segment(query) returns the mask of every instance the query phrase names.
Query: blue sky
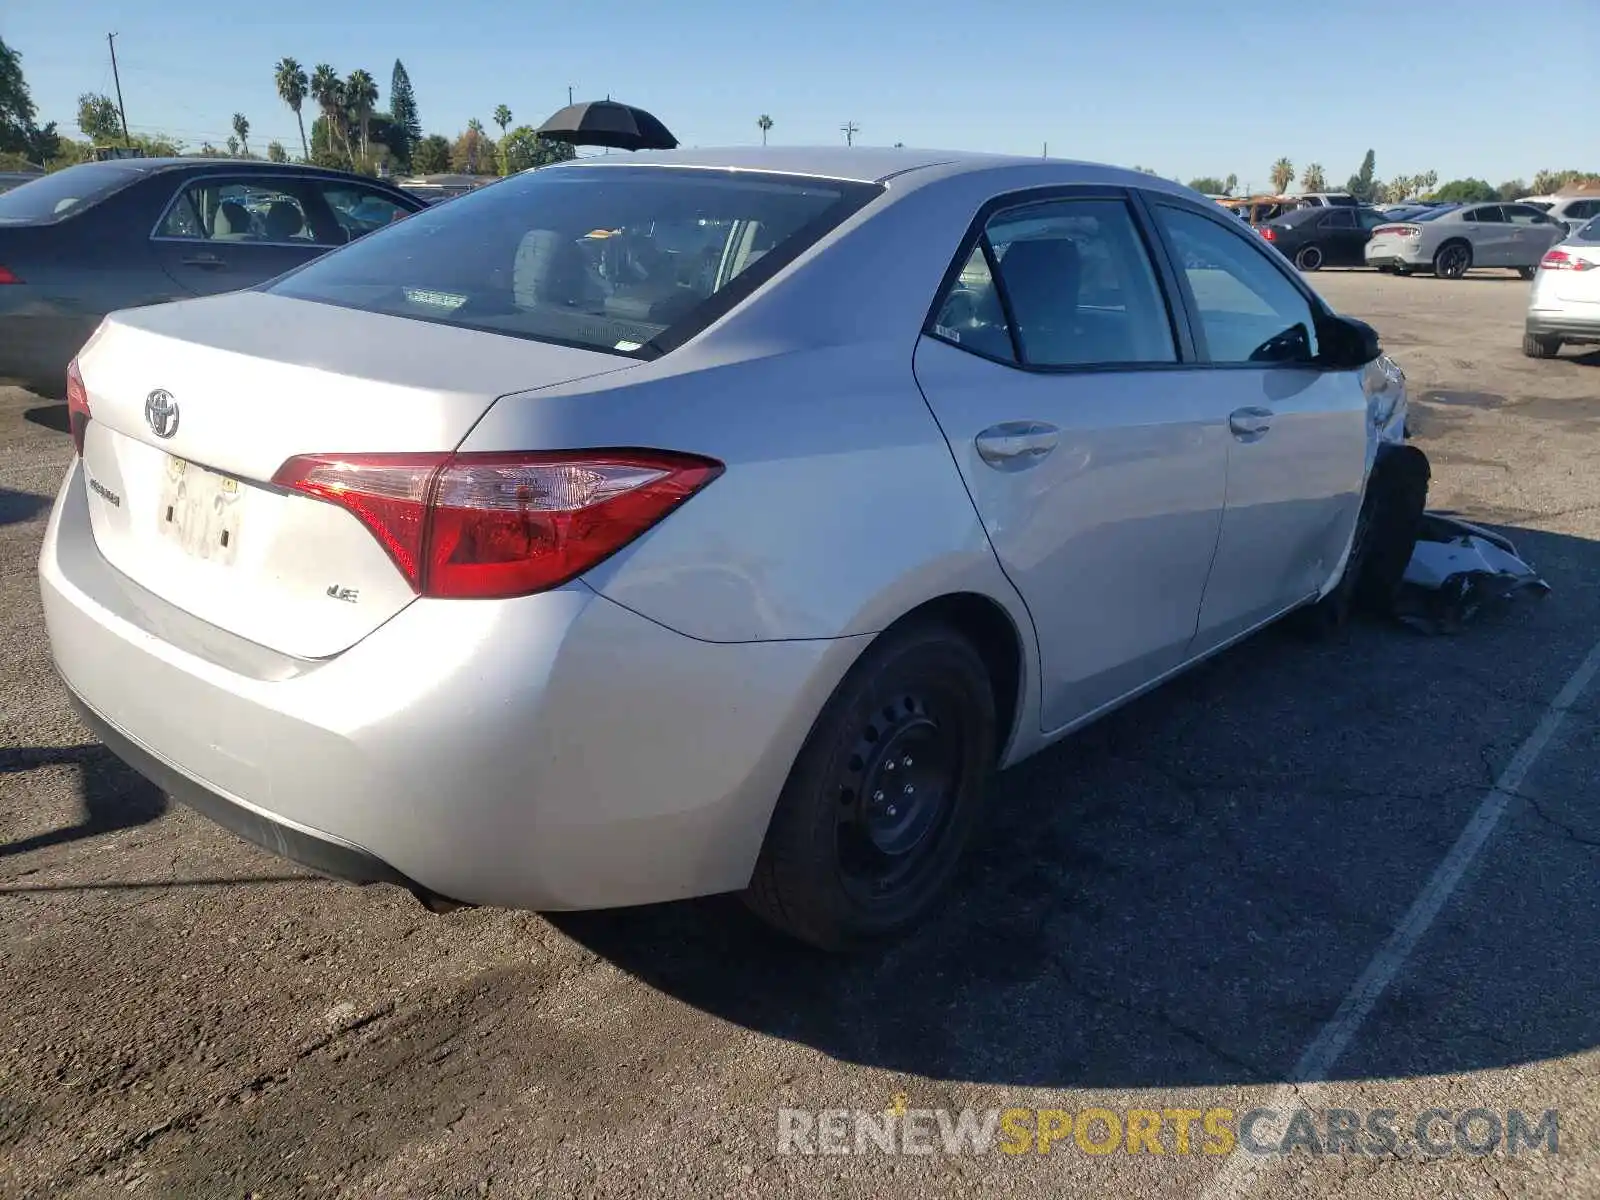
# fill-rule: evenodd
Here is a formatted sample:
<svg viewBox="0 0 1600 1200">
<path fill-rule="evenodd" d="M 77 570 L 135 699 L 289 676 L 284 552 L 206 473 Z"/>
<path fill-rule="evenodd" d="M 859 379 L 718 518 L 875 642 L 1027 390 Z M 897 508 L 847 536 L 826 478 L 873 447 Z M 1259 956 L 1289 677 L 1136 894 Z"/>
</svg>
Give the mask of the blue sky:
<svg viewBox="0 0 1600 1200">
<path fill-rule="evenodd" d="M 776 7 L 749 0 L 653 0 L 636 4 L 519 4 L 505 0 L 345 0 L 339 3 L 196 5 L 153 0 L 5 0 L 0 36 L 18 52 L 40 114 L 74 135 L 77 94 L 113 90 L 105 33 L 115 30 L 128 121 L 139 132 L 165 131 L 191 144 L 224 142 L 235 110 L 250 118 L 252 145 L 298 142 L 293 116 L 274 94 L 271 68 L 282 55 L 372 72 L 384 94 L 397 56 L 411 73 L 425 130 L 451 135 L 506 102 L 518 122 L 536 123 L 565 103 L 569 84 L 579 99 L 612 96 L 652 109 L 689 146 L 758 143 L 757 114 L 771 114 L 775 144 L 838 143 L 846 120 L 860 126 L 857 143 L 1040 153 L 1151 167 L 1167 176 L 1237 173 L 1241 184 L 1264 188 L 1274 159 L 1322 163 L 1331 185 L 1343 184 L 1371 146 L 1380 177 L 1436 169 L 1442 181 L 1471 173 L 1495 183 L 1548 168 L 1600 169 L 1600 141 L 1575 137 L 1577 113 L 1600 111 L 1600 68 L 1578 66 L 1588 40 L 1562 41 L 1562 32 L 1592 27 L 1595 0 L 1550 0 L 1523 10 L 1499 0 L 1458 0 L 1449 6 L 1327 0 L 1311 4 L 1122 0 L 1085 4 L 1024 0 L 992 5 L 946 0 L 816 0 Z"/>
</svg>

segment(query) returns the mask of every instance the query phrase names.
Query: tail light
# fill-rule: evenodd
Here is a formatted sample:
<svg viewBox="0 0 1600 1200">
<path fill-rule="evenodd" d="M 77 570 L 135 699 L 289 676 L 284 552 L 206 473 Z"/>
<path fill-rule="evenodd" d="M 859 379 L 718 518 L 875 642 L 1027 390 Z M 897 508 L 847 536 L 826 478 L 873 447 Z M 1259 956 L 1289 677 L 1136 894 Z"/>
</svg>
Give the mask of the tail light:
<svg viewBox="0 0 1600 1200">
<path fill-rule="evenodd" d="M 1276 233 L 1271 226 L 1264 226 L 1259 227 L 1258 231 L 1265 240 L 1273 243 L 1276 239 Z"/>
<path fill-rule="evenodd" d="M 83 455 L 86 428 L 91 416 L 87 392 L 75 357 L 68 365 L 66 376 L 66 390 L 69 424 L 72 439 L 78 456 Z"/>
<path fill-rule="evenodd" d="M 1600 263 L 1585 258 L 1560 249 L 1551 249 L 1542 259 L 1539 265 L 1542 270 L 1568 270 L 1580 272 L 1600 268 Z"/>
<path fill-rule="evenodd" d="M 0 266 L 0 285 L 13 284 L 19 284 L 23 282 L 14 272 L 4 266 Z"/>
<path fill-rule="evenodd" d="M 1421 234 L 1421 228 L 1413 224 L 1390 224 L 1375 227 L 1372 232 L 1373 236 L 1384 234 L 1406 237 L 1415 237 Z"/>
<path fill-rule="evenodd" d="M 632 542 L 723 472 L 723 465 L 713 460 L 670 452 L 621 450 L 516 454 L 309 455 L 292 458 L 273 477 L 279 486 L 344 507 L 367 526 L 418 594 L 444 598 L 506 598 L 548 590 L 581 575 Z"/>
</svg>

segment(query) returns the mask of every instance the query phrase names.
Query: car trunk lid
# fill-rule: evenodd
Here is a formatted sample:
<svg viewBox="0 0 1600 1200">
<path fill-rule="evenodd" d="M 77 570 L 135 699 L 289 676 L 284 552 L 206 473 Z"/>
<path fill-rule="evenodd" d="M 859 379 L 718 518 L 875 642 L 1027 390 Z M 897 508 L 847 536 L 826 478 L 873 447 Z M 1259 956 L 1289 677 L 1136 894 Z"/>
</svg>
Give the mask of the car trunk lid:
<svg viewBox="0 0 1600 1200">
<path fill-rule="evenodd" d="M 90 414 L 83 450 L 94 539 L 107 560 L 142 586 L 195 616 L 282 653 L 316 659 L 341 652 L 409 604 L 416 594 L 384 548 L 348 509 L 276 486 L 270 481 L 283 463 L 299 455 L 441 452 L 454 449 L 497 397 L 627 368 L 634 362 L 612 355 L 253 292 L 115 313 L 79 355 Z"/>
</svg>

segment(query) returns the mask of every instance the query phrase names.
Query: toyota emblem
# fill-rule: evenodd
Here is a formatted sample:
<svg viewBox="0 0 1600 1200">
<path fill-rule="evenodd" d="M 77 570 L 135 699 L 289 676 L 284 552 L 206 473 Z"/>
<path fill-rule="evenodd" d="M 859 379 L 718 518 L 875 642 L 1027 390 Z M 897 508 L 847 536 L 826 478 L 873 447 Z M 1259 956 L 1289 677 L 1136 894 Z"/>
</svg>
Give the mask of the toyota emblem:
<svg viewBox="0 0 1600 1200">
<path fill-rule="evenodd" d="M 163 389 L 156 389 L 149 393 L 145 401 L 144 412 L 147 423 L 156 436 L 163 439 L 170 438 L 176 433 L 179 425 L 179 407 L 170 393 Z"/>
</svg>

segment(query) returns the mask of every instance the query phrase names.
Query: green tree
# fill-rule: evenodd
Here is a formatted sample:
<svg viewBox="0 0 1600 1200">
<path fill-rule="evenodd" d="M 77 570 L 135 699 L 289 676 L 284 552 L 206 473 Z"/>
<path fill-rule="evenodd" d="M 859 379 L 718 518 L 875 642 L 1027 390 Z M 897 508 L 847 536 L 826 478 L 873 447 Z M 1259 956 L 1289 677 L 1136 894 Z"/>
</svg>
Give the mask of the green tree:
<svg viewBox="0 0 1600 1200">
<path fill-rule="evenodd" d="M 302 141 L 303 158 L 309 162 L 311 155 L 302 115 L 303 104 L 309 93 L 309 81 L 305 71 L 295 58 L 286 57 L 279 60 L 275 68 L 274 76 L 277 93 L 295 115 Z"/>
<path fill-rule="evenodd" d="M 457 138 L 451 153 L 451 169 L 470 174 L 487 173 L 496 161 L 493 142 L 486 136 L 482 122 L 475 117 L 468 121 L 467 129 Z"/>
<path fill-rule="evenodd" d="M 119 139 L 121 130 L 118 110 L 114 101 L 104 94 L 84 93 L 78 99 L 78 127 L 92 142 L 99 143 Z"/>
<path fill-rule="evenodd" d="M 242 147 L 244 156 L 250 157 L 248 138 L 250 124 L 244 114 L 236 112 L 232 118 L 232 129 Z"/>
<path fill-rule="evenodd" d="M 503 172 L 508 175 L 531 168 L 569 160 L 575 156 L 574 148 L 568 143 L 552 141 L 537 135 L 532 126 L 524 125 L 518 127 L 503 137 L 499 145 L 500 156 Z"/>
<path fill-rule="evenodd" d="M 774 123 L 770 115 L 763 113 L 758 118 L 756 123 L 761 132 L 763 146 L 767 145 L 768 134 Z"/>
<path fill-rule="evenodd" d="M 316 67 L 309 81 L 310 94 L 321 110 L 326 136 L 325 153 L 336 154 L 343 153 L 343 165 L 348 165 L 350 158 L 347 123 L 345 119 L 344 86 L 339 76 L 331 65 L 324 63 Z M 316 161 L 317 149 L 314 125 L 312 144 L 313 161 Z"/>
<path fill-rule="evenodd" d="M 1497 197 L 1503 201 L 1513 201 L 1522 196 L 1531 194 L 1525 181 L 1518 179 L 1513 179 L 1502 183 L 1497 189 Z"/>
<path fill-rule="evenodd" d="M 344 104 L 352 116 L 359 131 L 361 146 L 361 159 L 364 164 L 370 164 L 369 137 L 370 122 L 379 96 L 379 88 L 370 73 L 363 69 L 355 69 L 344 83 L 343 96 Z"/>
<path fill-rule="evenodd" d="M 1498 194 L 1495 188 L 1483 180 L 1470 177 L 1451 181 L 1438 188 L 1433 194 L 1433 199 L 1443 202 L 1475 203 L 1497 199 Z"/>
<path fill-rule="evenodd" d="M 1323 192 L 1328 190 L 1323 167 L 1317 163 L 1312 163 L 1303 169 L 1300 178 L 1303 191 L 1308 192 Z"/>
<path fill-rule="evenodd" d="M 416 146 L 423 139 L 414 92 L 407 70 L 397 58 L 391 76 L 390 100 L 391 132 L 389 146 L 396 158 L 409 168 Z"/>
<path fill-rule="evenodd" d="M 1225 181 L 1217 177 L 1204 176 L 1191 179 L 1186 185 L 1193 190 L 1210 195 L 1227 194 L 1227 185 Z"/>
<path fill-rule="evenodd" d="M 269 161 L 273 163 L 287 163 L 289 159 L 286 149 L 279 141 L 270 141 L 267 147 L 267 156 Z"/>
<path fill-rule="evenodd" d="M 239 157 L 240 143 L 237 135 L 230 134 L 225 143 L 229 157 Z"/>
<path fill-rule="evenodd" d="M 1369 202 L 1374 199 L 1379 185 L 1375 177 L 1375 152 L 1370 148 L 1366 153 L 1358 172 L 1351 176 L 1346 189 L 1361 202 Z"/>
<path fill-rule="evenodd" d="M 1569 185 L 1582 182 L 1600 182 L 1600 174 L 1577 170 L 1540 170 L 1532 182 L 1531 189 L 1534 194 L 1545 195 L 1558 192 Z"/>
<path fill-rule="evenodd" d="M 449 172 L 451 164 L 451 145 L 448 139 L 442 135 L 433 134 L 419 139 L 412 153 L 410 166 L 413 171 L 419 174 L 436 174 Z"/>
<path fill-rule="evenodd" d="M 60 153 L 62 140 L 53 121 L 42 128 L 36 124 L 36 110 L 22 71 L 20 53 L 10 48 L 0 38 L 0 154 L 14 155 L 31 164 L 44 165 Z"/>
<path fill-rule="evenodd" d="M 1398 203 L 1404 201 L 1417 193 L 1417 181 L 1415 177 L 1401 175 L 1388 182 L 1382 190 L 1382 197 L 1391 203 Z"/>
<path fill-rule="evenodd" d="M 500 159 L 501 165 L 501 174 L 509 173 L 506 168 L 506 154 L 503 147 L 503 143 L 506 135 L 506 130 L 512 119 L 512 113 L 509 107 L 503 103 L 497 105 L 492 115 L 493 122 L 500 128 L 502 136 L 502 147 Z"/>
<path fill-rule="evenodd" d="M 1236 174 L 1231 173 L 1225 178 L 1223 192 L 1231 196 L 1238 187 L 1238 178 Z"/>
<path fill-rule="evenodd" d="M 1270 176 L 1275 192 L 1282 195 L 1295 177 L 1295 169 L 1291 160 L 1286 157 L 1281 157 L 1273 165 L 1270 171 Z"/>
<path fill-rule="evenodd" d="M 1438 175 L 1435 170 L 1429 170 L 1413 178 L 1414 194 L 1427 194 L 1437 185 Z"/>
</svg>

